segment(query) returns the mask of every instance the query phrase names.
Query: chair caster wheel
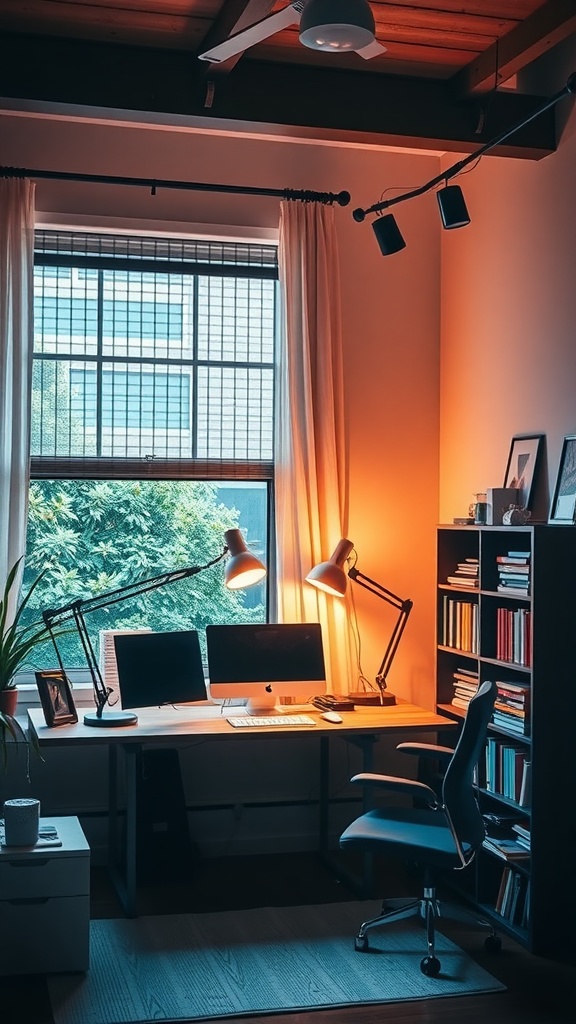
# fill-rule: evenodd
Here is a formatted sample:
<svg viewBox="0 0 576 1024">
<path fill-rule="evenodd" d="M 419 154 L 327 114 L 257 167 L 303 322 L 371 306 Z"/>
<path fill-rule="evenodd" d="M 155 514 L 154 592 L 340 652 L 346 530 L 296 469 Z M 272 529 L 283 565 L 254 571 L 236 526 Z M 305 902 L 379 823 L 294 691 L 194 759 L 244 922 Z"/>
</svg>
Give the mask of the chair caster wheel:
<svg viewBox="0 0 576 1024">
<path fill-rule="evenodd" d="M 493 954 L 497 954 L 501 952 L 502 946 L 502 940 L 498 935 L 492 934 L 486 938 L 484 943 L 484 947 L 487 952 Z"/>
<path fill-rule="evenodd" d="M 434 956 L 431 957 L 427 956 L 422 959 L 420 965 L 421 971 L 425 976 L 436 977 L 440 973 L 441 965 L 440 961 Z"/>
<path fill-rule="evenodd" d="M 369 945 L 367 936 L 360 937 L 356 937 L 354 941 L 354 945 L 355 951 L 360 952 L 367 952 L 369 948 Z"/>
</svg>

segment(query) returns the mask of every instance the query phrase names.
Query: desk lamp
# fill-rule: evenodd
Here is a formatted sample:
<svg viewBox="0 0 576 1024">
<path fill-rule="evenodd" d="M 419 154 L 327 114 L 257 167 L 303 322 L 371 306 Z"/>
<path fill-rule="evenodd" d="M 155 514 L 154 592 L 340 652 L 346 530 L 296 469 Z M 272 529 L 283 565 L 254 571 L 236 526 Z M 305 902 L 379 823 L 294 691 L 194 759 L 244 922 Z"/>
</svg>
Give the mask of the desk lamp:
<svg viewBox="0 0 576 1024">
<path fill-rule="evenodd" d="M 174 582 L 189 578 L 211 567 L 221 561 L 228 552 L 231 556 L 226 566 L 225 583 L 229 589 L 239 589 L 254 585 L 265 577 L 266 569 L 262 562 L 248 550 L 239 529 L 232 529 L 225 532 L 225 547 L 217 557 L 204 565 L 187 567 L 164 572 L 158 575 L 91 598 L 79 599 L 57 609 L 44 610 L 42 617 L 52 640 L 60 669 L 65 676 L 66 674 L 53 629 L 68 620 L 73 620 L 81 641 L 93 685 L 96 711 L 87 713 L 84 717 L 84 725 L 98 727 L 122 727 L 135 724 L 138 716 L 130 711 L 109 711 L 103 714 L 112 690 L 105 685 L 84 618 L 85 614 L 143 594 Z"/>
<path fill-rule="evenodd" d="M 319 589 L 334 596 L 343 597 L 346 593 L 348 577 L 397 609 L 399 613 L 375 679 L 379 692 L 374 694 L 367 692 L 355 692 L 348 695 L 354 704 L 390 706 L 396 703 L 396 697 L 387 691 L 387 677 L 413 605 L 412 600 L 403 600 L 389 590 L 360 572 L 354 564 L 345 571 L 344 567 L 354 549 L 354 544 L 350 540 L 342 538 L 339 542 L 334 552 L 328 561 L 317 564 L 306 577 L 307 582 Z"/>
</svg>

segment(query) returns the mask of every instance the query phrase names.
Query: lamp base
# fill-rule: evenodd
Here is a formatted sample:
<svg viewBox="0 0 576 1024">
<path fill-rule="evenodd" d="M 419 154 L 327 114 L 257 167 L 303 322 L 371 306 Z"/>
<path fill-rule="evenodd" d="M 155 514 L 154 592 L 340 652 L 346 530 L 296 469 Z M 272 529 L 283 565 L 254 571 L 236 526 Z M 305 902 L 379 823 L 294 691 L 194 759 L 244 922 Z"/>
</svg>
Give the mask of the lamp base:
<svg viewBox="0 0 576 1024">
<path fill-rule="evenodd" d="M 348 699 L 352 701 L 356 706 L 391 706 L 396 705 L 396 697 L 391 693 L 385 690 L 381 695 L 378 693 L 371 693 L 367 691 L 348 693 Z"/>
<path fill-rule="evenodd" d="M 97 712 L 90 712 L 85 715 L 83 721 L 86 726 L 105 728 L 124 727 L 137 724 L 138 720 L 138 716 L 132 712 L 126 711 L 117 711 L 113 712 L 104 712 L 102 715 L 98 716 Z"/>
</svg>

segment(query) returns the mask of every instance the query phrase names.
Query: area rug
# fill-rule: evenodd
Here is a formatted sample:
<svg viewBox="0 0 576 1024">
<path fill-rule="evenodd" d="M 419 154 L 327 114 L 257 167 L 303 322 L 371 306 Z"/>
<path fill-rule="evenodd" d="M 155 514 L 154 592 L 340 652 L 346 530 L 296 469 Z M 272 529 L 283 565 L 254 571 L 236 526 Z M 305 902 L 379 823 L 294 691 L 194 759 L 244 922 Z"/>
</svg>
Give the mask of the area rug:
<svg viewBox="0 0 576 1024">
<path fill-rule="evenodd" d="M 90 969 L 86 975 L 51 975 L 48 982 L 55 1024 L 141 1024 L 145 1022 L 198 1020 L 252 1014 L 260 1014 L 495 992 L 505 988 L 448 939 L 438 935 L 437 954 L 443 966 L 439 978 L 424 977 L 418 965 L 425 952 L 425 931 L 417 920 L 401 922 L 370 933 L 370 953 L 355 953 L 353 940 L 360 923 L 379 912 L 379 903 L 364 901 L 308 906 L 252 909 L 230 912 L 153 916 L 136 918 L 92 921 Z"/>
</svg>

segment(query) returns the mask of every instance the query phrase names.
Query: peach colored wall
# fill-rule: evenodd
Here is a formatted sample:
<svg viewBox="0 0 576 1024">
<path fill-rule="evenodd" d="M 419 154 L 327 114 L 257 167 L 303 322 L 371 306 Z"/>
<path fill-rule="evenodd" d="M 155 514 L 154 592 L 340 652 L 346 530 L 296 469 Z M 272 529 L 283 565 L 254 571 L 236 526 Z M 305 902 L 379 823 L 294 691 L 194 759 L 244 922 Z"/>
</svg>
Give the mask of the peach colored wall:
<svg viewBox="0 0 576 1024">
<path fill-rule="evenodd" d="M 352 220 L 351 209 L 377 202 L 386 188 L 414 188 L 439 173 L 439 159 L 432 155 L 392 153 L 370 149 L 199 134 L 194 132 L 6 115 L 0 117 L 0 164 L 33 168 L 225 183 L 352 192 L 352 206 L 336 211 L 340 253 L 346 396 L 350 444 L 350 534 L 359 552 L 359 568 L 400 595 L 414 599 L 414 609 L 390 679 L 391 690 L 428 707 L 433 707 L 433 645 L 435 528 L 438 504 L 439 287 L 439 226 L 434 200 L 427 196 L 401 207 L 397 217 L 408 247 L 387 260 L 380 255 L 369 221 L 359 226 Z M 37 181 L 37 205 L 39 221 L 171 230 L 272 237 L 278 223 L 278 199 L 161 190 L 154 198 L 142 189 Z M 375 676 L 393 621 L 389 608 L 376 598 L 355 586 L 362 644 L 362 666 L 367 677 Z"/>
<path fill-rule="evenodd" d="M 576 433 L 576 293 L 573 270 L 576 264 L 576 205 L 573 198 L 576 169 L 576 112 L 572 97 L 561 100 L 556 110 L 560 136 L 557 152 L 537 162 L 521 162 L 485 157 L 477 168 L 460 179 L 471 219 L 469 228 L 445 233 L 442 242 L 441 335 L 440 520 L 445 522 L 464 514 L 475 491 L 502 485 L 512 436 L 539 433 L 546 435 L 546 450 L 533 517 L 547 519 L 564 434 Z M 562 89 L 576 65 L 576 46 L 572 43 L 542 67 L 546 77 L 539 94 L 553 96 Z"/>
</svg>

